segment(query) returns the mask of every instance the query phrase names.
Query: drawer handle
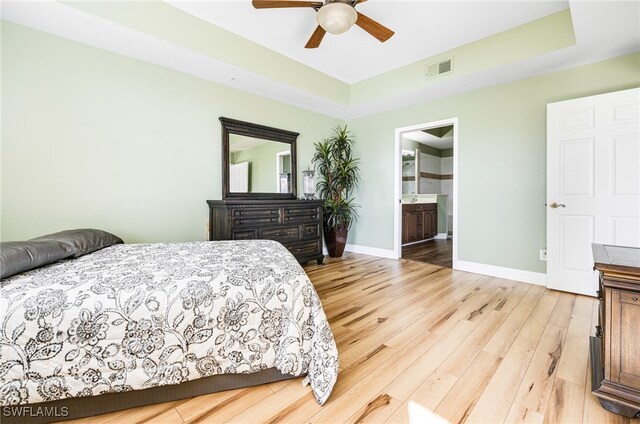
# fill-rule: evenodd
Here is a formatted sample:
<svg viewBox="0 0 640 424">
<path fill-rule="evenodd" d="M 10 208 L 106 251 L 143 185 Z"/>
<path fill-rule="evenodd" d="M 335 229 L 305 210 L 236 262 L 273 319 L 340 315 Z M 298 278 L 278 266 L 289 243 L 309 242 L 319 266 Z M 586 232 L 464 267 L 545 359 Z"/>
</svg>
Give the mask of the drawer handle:
<svg viewBox="0 0 640 424">
<path fill-rule="evenodd" d="M 240 220 L 239 222 L 240 224 L 244 223 L 244 220 Z"/>
<path fill-rule="evenodd" d="M 280 233 L 276 233 L 275 236 L 277 236 L 277 237 L 281 235 Z"/>
<path fill-rule="evenodd" d="M 634 297 L 636 296 L 632 297 L 633 302 L 634 301 L 638 301 L 638 297 Z"/>
<path fill-rule="evenodd" d="M 270 221 L 273 222 L 275 221 L 275 218 L 271 218 Z"/>
<path fill-rule="evenodd" d="M 243 215 L 244 213 L 245 212 L 241 211 L 240 210 L 239 215 Z"/>
</svg>

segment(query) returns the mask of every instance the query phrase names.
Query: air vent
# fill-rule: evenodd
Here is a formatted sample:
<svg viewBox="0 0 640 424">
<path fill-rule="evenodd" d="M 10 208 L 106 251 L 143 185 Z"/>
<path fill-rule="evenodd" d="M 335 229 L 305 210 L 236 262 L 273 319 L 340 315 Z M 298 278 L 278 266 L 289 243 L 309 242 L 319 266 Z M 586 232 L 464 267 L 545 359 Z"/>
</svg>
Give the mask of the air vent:
<svg viewBox="0 0 640 424">
<path fill-rule="evenodd" d="M 430 64 L 426 65 L 426 75 L 427 79 L 433 78 L 452 72 L 453 68 L 452 63 L 453 59 L 451 58 L 445 60 Z"/>
</svg>

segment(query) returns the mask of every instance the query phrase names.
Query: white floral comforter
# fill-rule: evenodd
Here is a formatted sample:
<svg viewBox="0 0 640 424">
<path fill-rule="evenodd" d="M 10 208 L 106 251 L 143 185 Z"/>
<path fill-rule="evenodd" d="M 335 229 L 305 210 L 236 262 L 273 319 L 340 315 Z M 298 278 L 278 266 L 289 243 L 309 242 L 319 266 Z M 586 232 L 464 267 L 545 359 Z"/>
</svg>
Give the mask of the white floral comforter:
<svg viewBox="0 0 640 424">
<path fill-rule="evenodd" d="M 275 367 L 285 374 L 300 375 L 307 374 L 318 403 L 324 404 L 337 378 L 338 355 L 333 336 L 316 292 L 302 268 L 282 245 L 272 240 L 235 241 L 116 245 L 77 259 L 69 260 L 11 277 L 0 282 L 0 405 L 15 405 L 133 390 L 178 383 L 221 373 L 249 373 Z"/>
</svg>

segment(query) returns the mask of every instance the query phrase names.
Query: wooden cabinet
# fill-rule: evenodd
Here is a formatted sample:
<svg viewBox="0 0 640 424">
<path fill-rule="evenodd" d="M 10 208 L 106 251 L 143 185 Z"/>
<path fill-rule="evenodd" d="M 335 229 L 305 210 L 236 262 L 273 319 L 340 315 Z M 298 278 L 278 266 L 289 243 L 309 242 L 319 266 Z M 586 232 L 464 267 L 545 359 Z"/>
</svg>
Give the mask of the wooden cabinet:
<svg viewBox="0 0 640 424">
<path fill-rule="evenodd" d="M 634 248 L 593 244 L 595 267 L 600 273 L 599 306 L 598 325 L 596 329 L 596 337 L 590 337 L 590 349 L 592 368 L 592 391 L 599 399 L 603 407 L 611 411 L 630 417 L 636 416 L 640 418 L 640 249 Z"/>
<path fill-rule="evenodd" d="M 403 211 L 403 228 L 402 235 L 403 233 L 402 242 L 405 243 L 416 242 L 418 235 L 418 213 L 415 211 Z"/>
<path fill-rule="evenodd" d="M 434 203 L 415 203 L 411 204 L 402 204 L 402 242 L 403 244 L 416 242 L 432 238 L 437 234 L 437 205 Z"/>
<path fill-rule="evenodd" d="M 208 200 L 209 210 L 209 240 L 227 240 L 268 239 L 280 242 L 302 263 L 312 260 L 317 260 L 318 264 L 322 263 L 324 257 L 322 253 L 322 200 Z"/>
<path fill-rule="evenodd" d="M 429 239 L 435 237 L 437 234 L 437 213 L 436 206 L 437 205 L 433 204 L 433 210 L 427 210 L 423 211 L 423 239 Z"/>
</svg>

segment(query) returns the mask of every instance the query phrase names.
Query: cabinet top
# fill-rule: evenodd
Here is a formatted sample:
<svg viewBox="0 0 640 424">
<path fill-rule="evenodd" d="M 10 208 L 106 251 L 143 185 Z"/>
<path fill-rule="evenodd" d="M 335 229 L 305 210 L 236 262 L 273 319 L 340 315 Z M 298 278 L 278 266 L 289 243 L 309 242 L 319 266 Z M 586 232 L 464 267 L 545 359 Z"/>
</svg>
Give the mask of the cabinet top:
<svg viewBox="0 0 640 424">
<path fill-rule="evenodd" d="M 208 200 L 206 201 L 209 206 L 247 206 L 262 207 L 270 205 L 277 206 L 293 205 L 300 206 L 308 205 L 313 206 L 317 206 L 322 204 L 324 200 L 318 199 L 310 200 L 300 199 L 276 200 L 272 199 L 228 199 L 224 200 Z"/>
<path fill-rule="evenodd" d="M 610 277 L 627 279 L 640 281 L 640 248 L 618 246 L 599 244 L 592 244 L 592 248 L 595 265 L 594 268 L 602 272 L 605 277 Z"/>
</svg>

